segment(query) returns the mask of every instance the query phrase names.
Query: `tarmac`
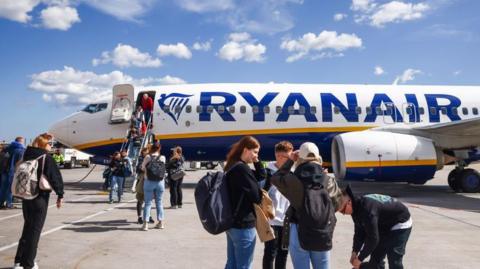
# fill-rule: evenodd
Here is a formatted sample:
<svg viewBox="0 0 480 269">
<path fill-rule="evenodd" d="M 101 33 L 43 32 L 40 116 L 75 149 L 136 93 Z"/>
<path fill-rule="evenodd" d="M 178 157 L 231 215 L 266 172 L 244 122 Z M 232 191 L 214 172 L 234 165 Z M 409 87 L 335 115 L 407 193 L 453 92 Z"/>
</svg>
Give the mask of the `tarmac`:
<svg viewBox="0 0 480 269">
<path fill-rule="evenodd" d="M 207 233 L 202 227 L 195 207 L 193 193 L 195 184 L 207 170 L 189 171 L 184 181 L 184 206 L 180 209 L 165 209 L 165 230 L 151 229 L 146 232 L 140 230 L 135 210 L 136 202 L 134 194 L 126 192 L 121 203 L 107 204 L 108 194 L 101 191 L 103 167 L 97 166 L 87 178 L 80 183 L 74 183 L 86 175 L 89 169 L 61 170 L 64 178 L 66 194 L 64 207 L 58 210 L 55 206 L 56 195 L 51 195 L 50 207 L 40 242 L 36 260 L 41 268 L 73 268 L 77 269 L 108 268 L 224 268 L 226 257 L 226 234 L 214 236 Z M 393 196 L 406 203 L 410 210 L 413 220 L 413 228 L 404 259 L 405 268 L 478 268 L 480 263 L 480 194 L 467 194 L 455 193 L 447 186 L 447 174 L 454 167 L 447 167 L 437 173 L 436 177 L 425 185 L 415 185 L 387 183 L 353 183 L 353 189 L 358 193 L 380 193 Z M 21 209 L 0 210 L 0 268 L 11 268 L 23 224 Z M 333 249 L 331 253 L 331 268 L 351 268 L 349 262 L 353 233 L 353 224 L 350 217 L 337 214 L 338 223 L 335 231 Z M 262 268 L 263 244 L 257 240 L 253 268 Z M 164 207 L 170 207 L 168 188 L 163 197 Z M 293 268 L 289 257 L 287 268 Z M 479 170 L 480 166 L 472 166 Z"/>
</svg>

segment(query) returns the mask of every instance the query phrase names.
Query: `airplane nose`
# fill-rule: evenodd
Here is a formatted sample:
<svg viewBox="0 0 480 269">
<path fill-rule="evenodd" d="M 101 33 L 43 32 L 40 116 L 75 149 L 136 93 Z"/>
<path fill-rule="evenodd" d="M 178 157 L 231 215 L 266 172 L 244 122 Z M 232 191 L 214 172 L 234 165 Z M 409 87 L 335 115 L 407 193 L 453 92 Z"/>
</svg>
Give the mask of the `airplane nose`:
<svg viewBox="0 0 480 269">
<path fill-rule="evenodd" d="M 55 123 L 50 127 L 49 132 L 53 135 L 55 140 L 60 142 L 65 145 L 70 146 L 69 139 L 68 140 L 69 130 L 68 121 L 64 120 Z"/>
</svg>

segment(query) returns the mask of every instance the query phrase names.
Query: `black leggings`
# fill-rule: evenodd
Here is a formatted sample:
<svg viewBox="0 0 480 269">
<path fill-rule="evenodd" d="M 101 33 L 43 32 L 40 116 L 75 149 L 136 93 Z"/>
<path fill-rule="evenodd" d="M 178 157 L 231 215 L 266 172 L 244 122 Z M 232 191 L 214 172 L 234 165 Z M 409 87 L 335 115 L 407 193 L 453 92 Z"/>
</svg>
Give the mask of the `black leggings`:
<svg viewBox="0 0 480 269">
<path fill-rule="evenodd" d="M 182 206 L 183 195 L 182 191 L 182 187 L 183 178 L 180 179 L 175 181 L 176 180 L 169 179 L 170 187 L 170 200 L 171 206 Z"/>
</svg>

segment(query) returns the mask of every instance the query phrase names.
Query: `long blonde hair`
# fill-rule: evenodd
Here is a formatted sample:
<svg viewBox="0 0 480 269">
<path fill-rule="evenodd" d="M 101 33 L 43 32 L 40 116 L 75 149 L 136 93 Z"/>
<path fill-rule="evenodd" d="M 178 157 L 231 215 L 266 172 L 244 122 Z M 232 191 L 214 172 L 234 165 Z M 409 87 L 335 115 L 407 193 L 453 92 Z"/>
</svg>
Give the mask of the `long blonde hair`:
<svg viewBox="0 0 480 269">
<path fill-rule="evenodd" d="M 180 160 L 182 155 L 182 148 L 180 146 L 176 146 L 173 150 L 173 152 L 172 156 L 170 160 L 172 160 L 176 159 Z"/>
<path fill-rule="evenodd" d="M 32 146 L 37 148 L 46 149 L 47 145 L 49 145 L 50 140 L 54 139 L 52 135 L 47 133 L 43 133 L 35 138 L 32 144 Z"/>
</svg>

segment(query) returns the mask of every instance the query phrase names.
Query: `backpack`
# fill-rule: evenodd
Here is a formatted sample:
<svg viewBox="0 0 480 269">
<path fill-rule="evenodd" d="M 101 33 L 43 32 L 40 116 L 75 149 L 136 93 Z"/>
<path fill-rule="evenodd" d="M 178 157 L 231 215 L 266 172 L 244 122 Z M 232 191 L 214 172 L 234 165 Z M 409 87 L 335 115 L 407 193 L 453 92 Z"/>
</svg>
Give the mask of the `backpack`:
<svg viewBox="0 0 480 269">
<path fill-rule="evenodd" d="M 332 242 L 333 234 L 336 223 L 335 210 L 326 187 L 328 183 L 329 177 L 322 172 L 313 175 L 310 182 L 308 181 L 302 180 L 304 187 L 304 201 L 302 209 L 298 211 L 296 215 L 298 220 L 297 224 L 299 241 L 302 248 L 308 251 L 327 251 L 332 249 Z"/>
<path fill-rule="evenodd" d="M 161 161 L 160 159 L 160 155 L 156 157 L 152 156 L 151 155 L 151 159 L 146 166 L 146 169 L 147 179 L 153 181 L 160 181 L 164 179 L 165 175 L 166 167 L 165 162 Z"/>
<path fill-rule="evenodd" d="M 230 198 L 227 181 L 226 180 L 226 173 L 219 171 L 217 172 L 209 172 L 199 180 L 195 188 L 195 192 L 194 193 L 196 205 L 200 220 L 205 230 L 211 234 L 215 235 L 223 232 L 231 228 L 233 224 L 235 215 L 237 214 L 243 199 L 243 193 L 235 211 L 235 212 L 232 211 Z"/>
<path fill-rule="evenodd" d="M 38 161 L 43 157 L 43 165 L 44 167 L 46 154 L 45 154 L 35 159 L 26 161 L 22 161 L 18 167 L 15 170 L 14 176 L 12 184 L 11 189 L 13 196 L 26 200 L 31 200 L 36 198 L 39 194 L 39 182 L 37 175 L 38 165 Z M 42 171 L 43 174 L 43 167 Z"/>
<path fill-rule="evenodd" d="M 0 152 L 0 174 L 7 173 L 9 170 L 10 155 L 8 151 L 4 150 Z"/>
</svg>

